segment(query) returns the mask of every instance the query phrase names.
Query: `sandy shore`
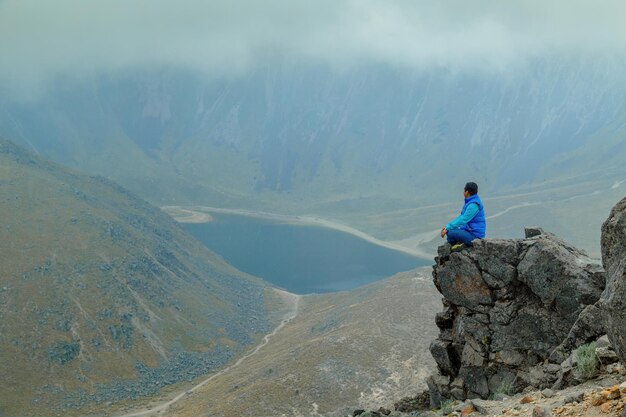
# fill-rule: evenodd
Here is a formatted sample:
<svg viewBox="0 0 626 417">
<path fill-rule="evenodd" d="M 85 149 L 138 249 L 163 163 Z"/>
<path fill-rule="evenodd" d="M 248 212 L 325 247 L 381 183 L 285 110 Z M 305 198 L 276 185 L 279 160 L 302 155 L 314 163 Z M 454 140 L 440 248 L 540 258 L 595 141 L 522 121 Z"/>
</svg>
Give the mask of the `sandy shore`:
<svg viewBox="0 0 626 417">
<path fill-rule="evenodd" d="M 163 207 L 161 208 L 177 221 L 183 223 L 207 223 L 213 220 L 212 216 L 208 213 L 204 212 L 191 210 L 180 207 Z"/>
</svg>

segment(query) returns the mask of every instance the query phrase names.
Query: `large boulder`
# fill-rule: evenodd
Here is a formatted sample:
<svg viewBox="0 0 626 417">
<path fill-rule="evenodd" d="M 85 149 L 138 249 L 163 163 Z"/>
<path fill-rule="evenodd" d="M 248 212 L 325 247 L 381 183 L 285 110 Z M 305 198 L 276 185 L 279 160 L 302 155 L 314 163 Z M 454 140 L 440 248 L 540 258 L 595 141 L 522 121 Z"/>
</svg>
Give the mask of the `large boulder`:
<svg viewBox="0 0 626 417">
<path fill-rule="evenodd" d="M 550 361 L 556 363 L 563 362 L 573 350 L 577 347 L 594 341 L 606 333 L 606 328 L 603 313 L 599 306 L 600 300 L 594 304 L 588 306 L 579 314 L 578 318 L 570 330 L 569 334 L 563 341 L 560 346 L 553 350 L 550 356 Z"/>
<path fill-rule="evenodd" d="M 579 341 L 605 330 L 600 323 L 598 329 L 589 329 L 588 322 L 596 311 L 593 306 L 599 299 L 605 286 L 604 272 L 600 264 L 555 236 L 538 228 L 527 228 L 525 239 L 487 239 L 476 241 L 472 248 L 451 254 L 449 245 L 440 246 L 433 271 L 434 284 L 444 297 L 444 311 L 435 318 L 441 334 L 431 345 L 431 352 L 438 365 L 440 376 L 429 378 L 428 383 L 434 407 L 438 398 L 487 398 L 496 393 L 520 390 L 529 385 L 545 388 L 556 382 L 560 361 L 569 354 Z"/>
<path fill-rule="evenodd" d="M 600 305 L 604 316 L 608 336 L 621 361 L 626 364 L 626 197 L 613 207 L 608 218 L 602 226 L 601 242 L 603 263 L 607 273 L 607 279 L 606 288 L 601 298 Z"/>
</svg>

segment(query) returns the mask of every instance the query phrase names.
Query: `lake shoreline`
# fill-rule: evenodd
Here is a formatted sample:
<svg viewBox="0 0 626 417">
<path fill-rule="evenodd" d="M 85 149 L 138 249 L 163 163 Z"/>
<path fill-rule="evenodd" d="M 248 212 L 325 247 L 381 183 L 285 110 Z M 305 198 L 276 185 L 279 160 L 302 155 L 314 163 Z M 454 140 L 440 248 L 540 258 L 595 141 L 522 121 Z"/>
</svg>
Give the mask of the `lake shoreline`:
<svg viewBox="0 0 626 417">
<path fill-rule="evenodd" d="M 164 206 L 160 208 L 170 215 L 177 221 L 183 223 L 189 223 L 190 218 L 195 220 L 200 219 L 202 215 L 206 215 L 210 218 L 211 213 L 234 215 L 242 216 L 274 221 L 286 224 L 328 228 L 349 234 L 357 237 L 376 245 L 401 252 L 425 260 L 432 260 L 435 255 L 404 244 L 399 241 L 394 242 L 384 241 L 352 227 L 330 220 L 310 216 L 290 215 L 248 210 L 242 209 L 233 209 L 203 206 Z M 204 222 L 193 221 L 193 223 L 202 223 Z M 209 220 L 203 223 L 207 223 L 211 220 Z"/>
</svg>

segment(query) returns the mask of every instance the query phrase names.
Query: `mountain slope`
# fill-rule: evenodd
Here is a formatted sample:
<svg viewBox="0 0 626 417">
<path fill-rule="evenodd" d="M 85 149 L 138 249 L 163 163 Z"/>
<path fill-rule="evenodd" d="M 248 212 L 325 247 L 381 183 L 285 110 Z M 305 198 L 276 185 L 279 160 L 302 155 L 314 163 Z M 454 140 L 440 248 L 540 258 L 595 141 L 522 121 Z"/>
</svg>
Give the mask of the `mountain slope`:
<svg viewBox="0 0 626 417">
<path fill-rule="evenodd" d="M 622 62 L 583 58 L 538 60 L 509 73 L 486 73 L 408 72 L 376 65 L 341 73 L 320 67 L 304 67 L 282 62 L 233 78 L 205 79 L 197 74 L 171 70 L 110 75 L 79 82 L 58 81 L 33 104 L 5 98 L 0 100 L 0 129 L 63 164 L 112 177 L 153 201 L 170 204 L 172 198 L 195 203 L 269 205 L 278 197 L 284 210 L 302 208 L 303 203 L 321 210 L 340 209 L 339 203 L 365 204 L 380 196 L 393 201 L 388 206 L 436 200 L 447 194 L 440 181 L 460 183 L 472 176 L 484 186 L 483 190 L 496 193 L 515 187 L 593 171 L 600 173 L 618 170 L 626 147 L 616 142 L 608 154 L 588 153 L 586 161 L 576 157 L 578 151 L 624 137 L 626 79 Z"/>
<path fill-rule="evenodd" d="M 185 233 L 170 217 L 107 180 L 72 172 L 29 153 L 7 141 L 0 140 L 0 212 L 2 216 L 0 231 L 0 375 L 0 415 L 45 415 L 64 408 L 77 408 L 86 404 L 108 402 L 155 393 L 164 386 L 208 372 L 221 366 L 271 328 L 277 318 L 269 315 L 280 304 L 267 285 L 232 268 Z"/>
<path fill-rule="evenodd" d="M 300 301 L 299 314 L 281 329 L 264 348 L 231 371 L 189 393 L 161 413 L 168 416 L 187 417 L 203 415 L 218 416 L 289 416 L 330 415 L 343 416 L 358 408 L 369 408 L 382 405 L 391 407 L 393 402 L 425 388 L 424 378 L 435 369 L 428 347 L 436 332 L 434 317 L 441 304 L 435 288 L 431 283 L 429 267 L 401 273 L 390 278 L 349 291 L 327 294 L 303 296 Z"/>
</svg>

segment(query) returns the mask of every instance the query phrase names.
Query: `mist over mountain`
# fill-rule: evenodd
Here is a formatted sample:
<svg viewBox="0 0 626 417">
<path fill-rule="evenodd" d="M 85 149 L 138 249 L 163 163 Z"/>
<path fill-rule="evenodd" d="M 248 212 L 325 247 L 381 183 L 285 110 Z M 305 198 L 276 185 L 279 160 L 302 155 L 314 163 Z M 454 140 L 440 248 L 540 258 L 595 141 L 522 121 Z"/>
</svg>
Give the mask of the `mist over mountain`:
<svg viewBox="0 0 626 417">
<path fill-rule="evenodd" d="M 625 76 L 615 71 L 617 62 L 590 63 L 582 61 L 563 66 L 556 62 L 539 62 L 531 73 L 490 76 L 473 76 L 436 72 L 418 74 L 373 67 L 368 70 L 339 74 L 323 69 L 306 69 L 285 65 L 268 68 L 245 77 L 208 82 L 190 73 L 169 71 L 100 78 L 88 83 L 63 81 L 37 103 L 22 104 L 3 100 L 2 130 L 39 152 L 48 154 L 65 163 L 114 177 L 132 185 L 132 179 L 146 182 L 156 168 L 161 177 L 193 186 L 202 186 L 228 194 L 250 196 L 253 192 L 302 193 L 304 187 L 329 187 L 327 201 L 339 194 L 379 193 L 393 198 L 431 186 L 443 174 L 447 182 L 475 176 L 491 191 L 505 190 L 511 186 L 543 181 L 549 176 L 567 177 L 588 172 L 576 164 L 553 166 L 568 157 L 579 163 L 602 162 L 602 170 L 618 167 L 621 146 L 611 146 L 611 152 L 576 161 L 576 152 L 592 143 L 606 146 L 623 133 Z M 123 167 L 117 159 L 124 154 L 135 160 Z M 141 194 L 166 201 L 166 197 L 144 190 Z M 210 200 L 209 191 L 195 198 Z"/>
<path fill-rule="evenodd" d="M 382 0 L 348 0 L 340 2 L 323 0 L 317 2 L 270 0 L 260 3 L 253 0 L 199 2 L 195 0 L 182 0 L 174 4 L 166 0 L 139 1 L 131 3 L 121 0 L 87 4 L 76 0 L 60 0 L 53 3 L 32 3 L 15 0 L 5 0 L 0 3 L 0 48 L 4 64 L 0 70 L 0 85 L 27 96 L 55 81 L 55 76 L 84 77 L 93 74 L 141 69 L 170 67 L 194 70 L 209 78 L 239 76 L 264 67 L 282 57 L 307 65 L 323 65 L 338 70 L 356 69 L 374 63 L 418 72 L 448 70 L 455 72 L 505 73 L 524 66 L 536 58 L 556 57 L 560 59 L 584 56 L 624 58 L 626 47 L 626 30 L 621 19 L 626 9 L 620 0 L 607 0 L 599 4 L 578 0 L 562 4 L 531 0 L 523 2 L 498 2 L 479 0 L 468 4 L 461 0 L 439 2 L 400 0 L 392 3 Z"/>
</svg>

